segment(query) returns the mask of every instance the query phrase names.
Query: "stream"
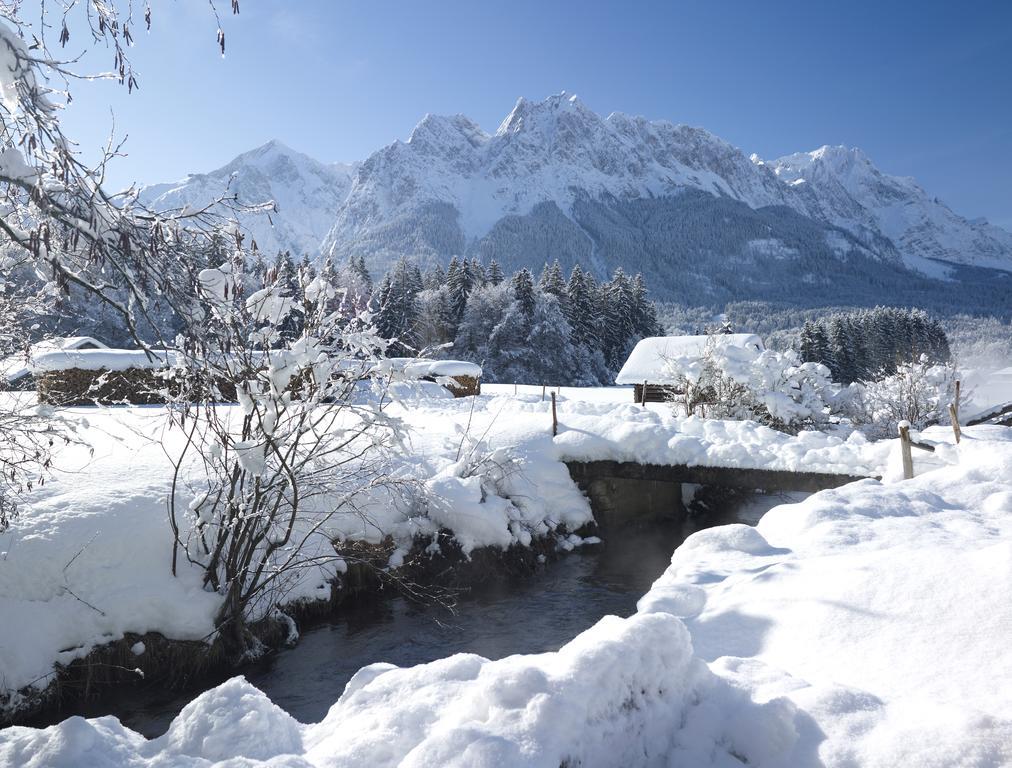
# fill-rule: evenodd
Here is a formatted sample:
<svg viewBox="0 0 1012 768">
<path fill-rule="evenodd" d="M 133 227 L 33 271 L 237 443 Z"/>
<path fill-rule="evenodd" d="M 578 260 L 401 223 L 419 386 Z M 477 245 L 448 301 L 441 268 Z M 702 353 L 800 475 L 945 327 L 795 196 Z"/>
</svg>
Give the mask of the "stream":
<svg viewBox="0 0 1012 768">
<path fill-rule="evenodd" d="M 204 680 L 200 688 L 180 691 L 142 683 L 120 689 L 98 702 L 68 707 L 46 721 L 29 723 L 39 728 L 73 715 L 92 717 L 114 714 L 123 724 L 151 738 L 162 735 L 178 712 L 202 691 L 240 673 L 301 722 L 318 722 L 338 699 L 350 677 L 363 666 L 381 661 L 408 667 L 465 651 L 491 658 L 556 650 L 605 615 L 627 616 L 636 611 L 636 603 L 668 565 L 673 551 L 692 531 L 737 521 L 754 525 L 765 510 L 785 499 L 758 497 L 743 507 L 695 517 L 682 525 L 672 524 L 615 532 L 598 545 L 585 546 L 550 563 L 531 577 L 486 585 L 460 596 L 452 610 L 436 605 L 417 605 L 399 597 L 342 609 L 338 616 L 304 630 L 298 645 L 272 654 L 263 660 L 230 671 L 228 676 Z"/>
</svg>

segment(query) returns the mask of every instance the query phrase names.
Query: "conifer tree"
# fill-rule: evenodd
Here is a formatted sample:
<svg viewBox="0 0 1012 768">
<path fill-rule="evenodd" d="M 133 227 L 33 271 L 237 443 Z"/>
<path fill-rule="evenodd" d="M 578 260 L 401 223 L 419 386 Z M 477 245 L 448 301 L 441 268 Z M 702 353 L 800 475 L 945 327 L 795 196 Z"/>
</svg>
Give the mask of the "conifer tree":
<svg viewBox="0 0 1012 768">
<path fill-rule="evenodd" d="M 543 269 L 539 279 L 538 287 L 541 292 L 556 296 L 561 302 L 566 293 L 566 284 L 559 261 L 555 260 L 551 265 L 546 264 Z"/>
<path fill-rule="evenodd" d="M 489 263 L 487 271 L 487 283 L 494 286 L 501 284 L 505 278 L 502 270 L 498 262 L 495 258 L 492 258 Z"/>
<path fill-rule="evenodd" d="M 352 255 L 349 261 L 350 272 L 358 278 L 367 293 L 371 293 L 373 289 L 373 281 L 365 263 L 364 256 L 360 256 L 356 257 Z"/>
<path fill-rule="evenodd" d="M 378 307 L 375 318 L 377 330 L 381 336 L 393 342 L 388 350 L 389 356 L 403 356 L 413 354 L 416 343 L 415 328 L 417 318 L 416 297 L 421 287 L 421 276 L 417 266 L 402 257 L 384 278 L 378 296 Z"/>
<path fill-rule="evenodd" d="M 446 274 L 439 264 L 435 264 L 423 274 L 423 288 L 429 290 L 437 290 L 443 287 L 446 282 Z"/>
<path fill-rule="evenodd" d="M 595 300 L 597 287 L 592 277 L 583 271 L 579 264 L 573 267 L 566 289 L 566 301 L 564 307 L 567 319 L 572 329 L 573 344 L 590 348 L 599 348 L 598 326 L 599 322 L 598 304 Z"/>
<path fill-rule="evenodd" d="M 515 299 L 518 303 L 521 310 L 526 316 L 531 317 L 534 313 L 536 301 L 533 277 L 528 270 L 525 268 L 517 272 L 512 279 L 512 286 Z"/>
</svg>

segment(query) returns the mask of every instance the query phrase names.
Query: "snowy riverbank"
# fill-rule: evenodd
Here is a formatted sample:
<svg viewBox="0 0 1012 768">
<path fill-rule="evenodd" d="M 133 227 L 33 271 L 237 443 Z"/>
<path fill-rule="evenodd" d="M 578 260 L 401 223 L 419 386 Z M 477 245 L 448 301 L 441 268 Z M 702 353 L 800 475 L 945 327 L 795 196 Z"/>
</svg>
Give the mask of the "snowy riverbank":
<svg viewBox="0 0 1012 768">
<path fill-rule="evenodd" d="M 550 406 L 538 393 L 493 392 L 474 399 L 434 399 L 431 392 L 405 390 L 388 412 L 402 421 L 404 444 L 392 469 L 398 478 L 416 481 L 422 496 L 409 506 L 381 494 L 368 505 L 367 514 L 338 515 L 331 520 L 316 546 L 328 549 L 331 540 L 392 541 L 391 567 L 399 564 L 416 538 L 449 530 L 464 555 L 480 547 L 528 546 L 534 537 L 558 537 L 558 546 L 569 548 L 582 542 L 571 533 L 592 520 L 590 505 L 571 480 L 562 460 L 590 458 L 784 469 L 806 468 L 848 474 L 886 474 L 896 452 L 894 442 L 869 443 L 858 436 L 847 440 L 810 432 L 793 438 L 753 424 L 675 418 L 665 406 L 641 407 L 630 403 L 629 389 L 565 390 L 559 394 L 560 434 L 552 440 Z M 169 572 L 171 541 L 164 501 L 171 485 L 171 454 L 181 435 L 165 430 L 164 412 L 159 407 L 70 409 L 69 414 L 89 421 L 81 436 L 87 445 L 64 448 L 46 485 L 29 494 L 20 519 L 0 539 L 0 611 L 7 618 L 0 630 L 0 675 L 10 711 L 22 704 L 16 692 L 42 691 L 55 677 L 54 665 L 65 665 L 129 634 L 156 632 L 174 640 L 205 641 L 212 637 L 219 596 L 203 589 L 200 569 L 183 566 L 175 579 Z M 333 561 L 300 571 L 298 581 L 287 585 L 285 600 L 326 600 L 342 563 Z M 511 462 L 514 469 L 488 482 L 474 471 L 475 455 Z M 141 653 L 135 661 L 142 669 L 146 661 Z"/>
<path fill-rule="evenodd" d="M 902 483 L 862 481 L 771 510 L 756 528 L 725 526 L 696 533 L 677 550 L 670 566 L 629 618 L 608 617 L 557 652 L 489 661 L 466 654 L 409 669 L 375 665 L 361 670 L 321 724 L 300 725 L 239 677 L 201 696 L 182 712 L 165 736 L 148 742 L 111 719 L 71 719 L 43 731 L 13 727 L 0 735 L 0 760 L 16 765 L 207 765 L 239 756 L 277 766 L 427 765 L 544 766 L 751 765 L 774 766 L 1003 766 L 1012 760 L 1012 699 L 1005 684 L 1012 672 L 1012 614 L 1005 589 L 1012 577 L 1012 430 L 1001 428 L 967 429 L 956 463 Z M 943 429 L 927 436 L 945 440 Z"/>
</svg>

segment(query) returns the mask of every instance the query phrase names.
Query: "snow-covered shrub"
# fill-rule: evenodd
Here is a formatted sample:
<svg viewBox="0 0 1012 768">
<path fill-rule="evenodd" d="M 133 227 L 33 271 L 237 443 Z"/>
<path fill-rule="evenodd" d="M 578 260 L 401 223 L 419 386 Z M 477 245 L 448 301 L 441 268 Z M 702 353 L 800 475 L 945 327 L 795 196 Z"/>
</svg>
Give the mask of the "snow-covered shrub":
<svg viewBox="0 0 1012 768">
<path fill-rule="evenodd" d="M 898 365 L 895 373 L 877 380 L 855 383 L 842 392 L 839 398 L 851 420 L 866 432 L 878 436 L 895 436 L 898 423 L 905 420 L 917 429 L 948 420 L 948 407 L 955 399 L 955 384 L 959 376 L 953 364 L 932 364 L 925 355 L 918 360 Z"/>
<path fill-rule="evenodd" d="M 173 571 L 180 554 L 204 572 L 205 587 L 223 596 L 215 624 L 229 649 L 242 653 L 251 646 L 246 624 L 264 618 L 312 571 L 323 585 L 333 575 L 338 556 L 332 544 L 337 519 L 361 519 L 370 495 L 383 487 L 395 488 L 388 471 L 389 448 L 398 435 L 397 424 L 385 416 L 383 390 L 387 377 L 377 364 L 376 352 L 385 345 L 369 325 L 369 315 L 353 318 L 327 298 L 334 295 L 322 277 L 301 273 L 303 301 L 294 301 L 289 287 L 268 273 L 265 284 L 251 292 L 240 251 L 228 262 L 198 274 L 205 321 L 181 347 L 184 364 L 193 372 L 193 379 L 234 391 L 239 407 L 214 405 L 209 386 L 198 386 L 175 402 L 174 423 L 187 436 L 183 454 L 175 456 L 176 470 L 169 506 L 174 538 Z M 288 331 L 297 315 L 300 334 L 293 338 Z"/>
<path fill-rule="evenodd" d="M 828 422 L 833 390 L 829 370 L 821 364 L 801 362 L 796 353 L 790 350 L 782 352 L 708 343 L 703 356 L 671 359 L 665 362 L 665 378 L 677 381 L 676 387 L 685 393 L 675 406 L 684 408 L 686 415 L 700 415 L 712 418 L 743 420 L 750 419 L 782 431 L 795 433 L 803 429 L 816 428 Z"/>
</svg>

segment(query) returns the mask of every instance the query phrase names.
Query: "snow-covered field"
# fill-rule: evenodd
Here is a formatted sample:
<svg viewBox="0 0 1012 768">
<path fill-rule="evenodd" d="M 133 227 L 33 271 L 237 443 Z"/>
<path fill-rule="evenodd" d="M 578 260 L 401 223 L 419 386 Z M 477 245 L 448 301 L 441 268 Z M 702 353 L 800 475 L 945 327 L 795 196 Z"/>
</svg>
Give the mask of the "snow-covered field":
<svg viewBox="0 0 1012 768">
<path fill-rule="evenodd" d="M 969 428 L 960 447 L 944 445 L 929 463 L 917 455 L 918 478 L 897 483 L 897 444 L 805 434 L 793 438 L 750 424 L 674 418 L 663 406 L 634 406 L 629 389 L 561 390 L 558 395 L 560 435 L 552 440 L 550 406 L 540 389 L 486 386 L 482 398 L 453 400 L 410 396 L 394 407 L 408 431 L 403 463 L 446 503 L 429 508 L 432 519 L 410 519 L 396 508 L 334 533 L 374 539 L 385 528 L 400 539 L 436 523 L 454 530 L 465 547 L 509 545 L 537 523 L 577 525 L 591 514 L 560 460 L 593 458 L 831 471 L 883 475 L 773 509 L 756 528 L 729 526 L 699 532 L 678 549 L 668 570 L 629 618 L 608 617 L 556 653 L 492 661 L 463 655 L 410 669 L 374 665 L 359 673 L 322 724 L 300 725 L 239 678 L 196 698 L 161 739 L 148 742 L 109 717 L 87 722 L 76 717 L 43 731 L 15 727 L 0 733 L 0 765 L 206 765 L 236 757 L 278 765 L 585 765 L 1003 765 L 1012 761 L 1012 695 L 1002 690 L 1012 671 L 1012 611 L 1006 601 L 1012 563 L 1012 429 Z M 169 546 L 164 501 L 168 480 L 159 408 L 82 409 L 96 456 L 68 448 L 51 480 L 31 495 L 20 522 L 0 538 L 0 674 L 8 691 L 47 678 L 55 661 L 66 661 L 129 631 L 157 630 L 176 638 L 199 638 L 211 633 L 216 596 L 201 591 L 199 573 L 168 574 Z M 459 473 L 461 440 L 484 451 L 509 450 L 525 469 L 503 497 L 481 501 L 481 489 Z M 923 438 L 950 442 L 951 430 L 934 429 Z"/>
</svg>

